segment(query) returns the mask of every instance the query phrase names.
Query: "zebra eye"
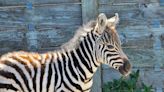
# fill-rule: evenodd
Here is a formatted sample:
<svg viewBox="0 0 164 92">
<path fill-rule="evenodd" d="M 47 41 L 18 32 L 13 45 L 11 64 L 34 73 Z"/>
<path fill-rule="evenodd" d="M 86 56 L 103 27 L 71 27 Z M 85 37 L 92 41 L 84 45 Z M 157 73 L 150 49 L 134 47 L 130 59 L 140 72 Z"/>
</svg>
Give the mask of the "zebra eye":
<svg viewBox="0 0 164 92">
<path fill-rule="evenodd" d="M 111 45 L 107 45 L 108 48 L 111 49 L 115 47 Z"/>
</svg>

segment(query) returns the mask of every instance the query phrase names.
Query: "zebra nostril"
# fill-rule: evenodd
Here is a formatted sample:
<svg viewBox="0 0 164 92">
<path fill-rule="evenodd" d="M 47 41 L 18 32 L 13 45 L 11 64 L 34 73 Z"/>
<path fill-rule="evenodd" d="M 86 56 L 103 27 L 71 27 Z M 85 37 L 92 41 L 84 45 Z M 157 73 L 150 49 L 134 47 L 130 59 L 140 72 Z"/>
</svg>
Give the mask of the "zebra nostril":
<svg viewBox="0 0 164 92">
<path fill-rule="evenodd" d="M 123 68 L 125 72 L 129 72 L 131 69 L 131 65 L 127 59 L 125 62 L 124 60 L 124 63 Z"/>
<path fill-rule="evenodd" d="M 131 69 L 131 65 L 128 60 L 129 59 L 124 59 L 124 64 L 123 65 L 119 67 L 119 72 L 124 75 L 126 76 L 130 73 Z"/>
</svg>

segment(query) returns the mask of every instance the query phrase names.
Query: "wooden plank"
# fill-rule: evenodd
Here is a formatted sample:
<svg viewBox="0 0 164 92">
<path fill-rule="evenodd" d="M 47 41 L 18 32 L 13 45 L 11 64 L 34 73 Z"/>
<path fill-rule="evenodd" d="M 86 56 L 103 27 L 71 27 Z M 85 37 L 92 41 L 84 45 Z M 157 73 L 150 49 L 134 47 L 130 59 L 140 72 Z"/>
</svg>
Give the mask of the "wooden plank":
<svg viewBox="0 0 164 92">
<path fill-rule="evenodd" d="M 99 3 L 102 4 L 117 4 L 119 3 L 126 4 L 124 3 L 128 4 L 139 3 L 143 3 L 147 4 L 148 3 L 158 3 L 157 0 L 99 0 Z"/>
<path fill-rule="evenodd" d="M 97 12 L 98 6 L 98 1 L 96 0 L 82 0 L 82 15 L 83 23 L 85 23 L 89 21 L 90 20 L 96 19 L 96 18 L 98 14 L 98 10 Z"/>
<path fill-rule="evenodd" d="M 53 21 L 49 19 L 48 20 L 44 19 L 37 21 L 36 26 L 38 28 L 45 28 L 42 26 L 46 26 L 44 27 L 48 26 L 53 28 L 57 27 L 55 28 L 63 28 L 71 26 L 80 26 L 81 24 L 81 18 L 77 19 L 67 19 L 63 20 L 65 19 L 61 20 L 63 19 L 59 20 L 61 19 L 57 19 Z M 42 20 L 46 20 L 45 21 L 43 24 Z"/>
<path fill-rule="evenodd" d="M 49 25 L 53 24 L 54 26 L 57 25 L 55 26 L 59 26 L 61 25 L 63 27 L 62 25 L 67 26 L 65 25 L 72 26 L 81 25 L 82 21 L 81 16 L 81 10 L 80 5 L 75 5 L 71 4 L 73 5 L 60 5 L 54 6 L 48 7 L 50 6 L 40 7 L 36 7 L 35 10 L 35 14 L 34 18 L 35 16 L 34 20 L 36 21 L 37 25 L 41 25 L 44 24 L 46 25 L 51 24 Z"/>
<path fill-rule="evenodd" d="M 138 9 L 138 5 L 137 4 L 123 5 L 112 5 L 104 4 L 100 4 L 99 7 L 99 11 L 115 11 L 128 10 L 133 10 Z"/>
<path fill-rule="evenodd" d="M 0 38 L 1 42 L 3 40 L 13 40 L 17 41 L 18 40 L 19 41 L 20 39 L 21 41 L 24 36 L 24 33 L 26 32 L 16 31 L 11 32 L 13 31 L 7 31 L 5 32 L 1 32 L 0 34 L 1 40 Z"/>
<path fill-rule="evenodd" d="M 123 28 L 121 27 L 116 30 L 118 31 L 123 44 L 123 47 L 128 48 L 130 47 L 138 49 L 145 49 L 143 48 L 147 49 L 147 48 L 151 49 L 158 48 L 162 48 L 163 40 L 162 41 L 163 37 L 162 39 L 163 31 L 162 32 L 163 28 L 158 28 L 152 29 L 154 28 L 145 27 L 139 26 L 141 27 L 127 27 Z"/>
<path fill-rule="evenodd" d="M 11 51 L 23 50 L 27 50 L 27 46 L 26 48 L 27 45 L 25 37 L 25 32 L 17 31 L 2 31 L 4 32 L 0 32 L 0 46 L 1 50 L 0 48 L 0 54 L 1 54 Z"/>
<path fill-rule="evenodd" d="M 80 5 L 58 5 L 56 6 L 52 6 L 38 7 L 34 8 L 34 10 L 33 11 L 35 16 L 33 16 L 34 20 L 33 18 L 34 21 L 38 19 L 44 19 L 42 18 L 49 19 L 50 16 L 50 19 L 62 19 L 62 17 L 64 21 L 64 19 L 75 18 L 80 18 L 81 16 L 81 10 Z M 20 22 L 26 22 L 27 20 L 30 16 L 28 16 L 29 12 L 27 12 L 25 8 L 15 8 L 13 9 L 1 9 L 0 12 L 0 20 L 2 21 L 11 20 L 9 21 Z"/>
<path fill-rule="evenodd" d="M 129 59 L 133 66 L 134 67 L 140 67 L 138 68 L 147 67 L 155 67 L 156 63 L 157 64 L 161 65 L 158 67 L 163 67 L 164 65 L 163 58 L 164 60 L 163 54 L 164 56 L 164 50 L 162 49 L 157 50 L 149 49 L 124 49 L 124 52 L 128 55 Z"/>
<path fill-rule="evenodd" d="M 72 34 L 74 34 L 69 32 L 74 32 L 78 26 L 80 26 L 82 22 L 81 17 L 81 9 L 79 4 L 70 4 L 66 5 L 62 4 L 56 4 L 58 5 L 50 6 L 46 6 L 36 7 L 31 10 L 27 10 L 27 9 L 23 7 L 17 8 L 10 8 L 0 9 L 0 30 L 3 31 L 9 31 L 7 30 L 14 31 L 28 31 L 29 25 L 29 23 L 31 23 L 36 31 L 43 31 L 47 31 L 47 33 L 45 32 L 45 37 L 43 34 L 40 38 L 40 35 L 41 34 L 36 33 L 37 35 L 35 36 L 39 36 L 37 39 L 37 37 L 32 39 L 30 33 L 31 32 L 26 33 L 26 38 L 24 38 L 28 41 L 24 41 L 30 46 L 34 43 L 34 41 L 38 40 L 40 45 L 38 48 L 38 49 L 42 49 L 55 47 L 59 46 L 63 43 L 70 39 L 69 37 L 71 37 L 70 35 L 66 35 L 65 33 Z M 53 34 L 55 34 L 51 31 L 58 32 L 56 35 L 56 38 L 47 38 L 46 36 L 51 37 L 55 36 L 53 35 L 53 36 L 49 34 Z M 13 49 L 9 50 L 10 47 L 11 49 L 10 44 L 8 48 L 5 44 L 6 47 L 7 48 L 2 50 L 6 51 L 4 50 L 12 51 Z M 45 41 L 50 43 L 46 45 L 45 45 Z M 59 38 L 59 36 L 63 37 L 63 39 L 61 38 Z M 44 38 L 46 39 L 41 39 Z M 58 43 L 60 44 L 55 44 Z"/>
<path fill-rule="evenodd" d="M 14 9 L 1 9 L 0 12 L 0 31 L 13 30 L 13 31 L 16 30 L 23 30 L 21 31 L 26 30 L 26 25 L 27 19 L 26 21 L 27 17 L 28 16 L 24 16 L 27 14 L 24 9 L 25 8 L 18 8 Z"/>
<path fill-rule="evenodd" d="M 99 12 L 104 12 L 110 15 L 111 13 L 116 12 L 120 13 L 127 14 L 127 15 L 125 16 L 130 17 L 130 14 L 128 16 L 128 12 L 129 13 L 138 13 L 138 15 L 141 13 L 145 14 L 143 16 L 139 16 L 141 17 L 148 18 L 146 17 L 153 18 L 161 18 L 162 20 L 163 12 L 161 11 L 164 11 L 164 8 L 160 7 L 159 5 L 153 4 L 147 4 L 147 7 L 139 7 L 138 4 L 126 5 L 114 5 L 100 4 L 99 7 Z M 152 13 L 154 14 L 151 14 L 151 16 L 148 14 Z M 136 10 L 133 12 L 131 11 Z"/>
<path fill-rule="evenodd" d="M 43 7 L 39 7 L 35 8 L 35 14 L 34 18 L 36 25 L 36 29 L 39 31 L 53 30 L 57 30 L 61 29 L 61 30 L 72 27 L 78 28 L 77 27 L 81 26 L 82 22 L 81 15 L 81 10 L 80 5 L 58 5 L 56 6 L 48 7 L 50 6 Z M 73 31 L 75 31 L 74 29 Z"/>
<path fill-rule="evenodd" d="M 62 22 L 62 24 L 58 23 L 57 24 L 55 23 L 50 23 L 52 24 L 46 23 L 42 24 L 44 23 L 41 24 L 37 23 L 39 24 L 35 24 L 37 25 L 35 26 L 37 31 L 52 31 L 61 30 L 62 33 L 63 30 L 67 30 L 68 29 L 69 30 L 70 28 L 72 32 L 73 31 L 74 32 L 79 26 L 79 24 L 73 23 L 75 24 L 72 23 L 68 24 L 68 22 L 65 26 Z M 71 28 L 73 27 L 75 29 L 72 30 Z"/>
<path fill-rule="evenodd" d="M 135 3 L 139 0 L 99 0 L 99 3 L 102 4 L 107 4 L 120 3 L 128 3 L 126 2 L 131 3 Z"/>
<path fill-rule="evenodd" d="M 30 0 L 35 4 L 39 4 L 52 3 L 50 4 L 55 3 L 78 3 L 81 1 L 79 0 L 38 0 L 40 1 L 36 0 Z M 0 0 L 0 4 L 1 6 L 5 6 L 18 5 L 25 5 L 29 2 L 31 1 L 21 0 L 14 0 L 16 1 L 10 0 Z"/>
<path fill-rule="evenodd" d="M 40 42 L 38 42 L 40 45 L 40 49 L 51 48 L 53 47 L 56 48 L 60 46 L 64 43 L 66 42 L 73 37 L 75 30 L 75 28 L 73 27 L 71 28 L 62 29 L 54 30 L 44 31 L 38 32 L 38 39 L 36 39 Z"/>
<path fill-rule="evenodd" d="M 48 30 L 48 29 L 44 31 L 36 32 L 38 31 L 34 32 L 37 34 L 37 38 L 31 38 L 27 37 L 28 33 L 20 31 L 21 32 L 17 31 L 6 31 L 2 32 L 1 30 L 0 35 L 0 42 L 1 46 L 0 47 L 1 54 L 8 52 L 20 50 L 27 50 L 28 47 L 27 47 L 29 44 L 27 40 L 29 38 L 29 40 L 37 40 L 39 45 L 37 49 L 37 51 L 41 52 L 45 51 L 43 52 L 50 50 L 54 50 L 56 49 L 64 43 L 66 42 L 73 37 L 73 35 L 77 28 L 73 27 L 69 27 L 69 28 L 58 29 L 54 29 Z M 31 51 L 32 51 L 32 49 L 28 49 Z"/>
<path fill-rule="evenodd" d="M 5 53 L 9 51 L 23 50 L 27 50 L 28 47 L 27 47 L 29 44 L 27 40 L 29 39 L 30 40 L 37 40 L 39 45 L 37 49 L 40 50 L 45 51 L 46 48 L 51 48 L 48 50 L 53 50 L 58 48 L 62 44 L 66 42 L 70 39 L 72 38 L 74 33 L 77 28 L 73 27 L 69 27 L 71 28 L 60 29 L 56 30 L 58 29 L 49 30 L 38 32 L 37 31 L 35 32 L 37 36 L 37 38 L 35 38 L 27 37 L 27 34 L 29 37 L 29 33 L 22 32 L 16 31 L 8 31 L 0 32 L 0 42 L 1 46 L 0 47 L 2 52 L 0 53 Z M 30 51 L 33 49 L 29 49 Z"/>
<path fill-rule="evenodd" d="M 119 30 L 117 30 L 122 32 L 120 32 L 120 36 L 123 36 L 124 37 L 120 39 L 123 40 L 122 44 L 123 42 L 123 47 L 127 48 L 129 47 L 141 49 L 142 48 L 153 48 L 155 41 L 154 37 L 155 37 L 152 32 L 148 32 L 148 29 L 147 31 L 143 31 L 146 29 L 142 29 L 139 31 L 135 29 L 131 30 L 127 28 L 128 29 L 121 29 L 124 31 Z"/>
<path fill-rule="evenodd" d="M 141 17 L 141 15 L 136 13 L 138 12 L 136 11 L 137 12 L 132 11 L 134 12 L 119 11 L 121 12 L 118 12 L 120 16 L 120 20 L 119 25 L 121 27 L 134 27 L 134 28 L 138 26 L 142 27 L 140 26 L 142 26 L 150 28 L 154 28 L 156 25 L 159 29 L 159 27 L 163 27 L 164 25 L 164 19 L 163 21 L 162 17 L 153 17 L 155 18 L 151 17 L 153 18 L 147 17 Z M 114 16 L 113 15 L 114 13 L 118 11 L 116 11 L 111 13 L 110 14 L 107 10 L 105 13 L 106 13 L 108 17 Z"/>
<path fill-rule="evenodd" d="M 26 12 L 25 8 L 20 8 L 8 9 L 4 9 L 0 10 L 0 31 L 13 30 L 21 30 L 23 31 L 28 30 L 28 24 L 30 23 L 34 24 L 34 27 L 38 28 L 35 30 L 43 30 L 47 29 L 46 26 L 50 26 L 48 28 L 52 27 L 51 29 L 55 28 L 59 28 L 62 29 L 63 27 L 76 26 L 80 26 L 82 22 L 81 17 L 81 10 L 80 5 L 56 5 L 58 6 L 54 6 L 48 7 L 50 6 L 42 7 L 37 7 L 33 10 L 32 16 L 27 10 Z"/>
<path fill-rule="evenodd" d="M 41 4 L 50 3 L 80 3 L 80 0 L 39 0 L 41 1 L 36 0 L 33 2 L 37 4 L 40 3 L 38 4 L 43 3 Z"/>
<path fill-rule="evenodd" d="M 25 4 L 25 1 L 23 0 L 14 0 L 16 1 L 8 0 L 0 0 L 0 5 L 3 6 L 10 5 L 14 5 Z"/>
<path fill-rule="evenodd" d="M 35 10 L 37 13 L 37 10 L 41 10 L 48 9 L 47 13 L 48 11 L 51 15 L 54 11 L 71 11 L 69 12 L 74 11 L 78 11 L 79 13 L 81 8 L 79 4 L 68 4 L 70 5 L 64 4 L 56 4 L 58 5 L 50 6 L 46 6 L 36 7 Z M 40 13 L 41 13 L 41 12 L 40 11 Z"/>
<path fill-rule="evenodd" d="M 145 25 L 149 27 L 153 27 L 157 26 L 158 27 L 163 26 L 164 22 L 163 24 L 163 20 L 164 12 L 163 14 L 164 9 L 164 8 L 163 8 L 157 4 L 153 4 L 151 3 L 146 5 L 148 6 L 146 7 L 139 7 L 138 4 L 124 5 L 114 5 L 102 4 L 98 5 L 100 6 L 99 8 L 99 12 L 102 12 L 108 15 L 106 16 L 113 16 L 113 14 L 117 12 L 118 14 L 119 12 L 120 18 L 120 25 L 121 23 L 122 27 L 127 26 L 138 26 Z"/>
</svg>

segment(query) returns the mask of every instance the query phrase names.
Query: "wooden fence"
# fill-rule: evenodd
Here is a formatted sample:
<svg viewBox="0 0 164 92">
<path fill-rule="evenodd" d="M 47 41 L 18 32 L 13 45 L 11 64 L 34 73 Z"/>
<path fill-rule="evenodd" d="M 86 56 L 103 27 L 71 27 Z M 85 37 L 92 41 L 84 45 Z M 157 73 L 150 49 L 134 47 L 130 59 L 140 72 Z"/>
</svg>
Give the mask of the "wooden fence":
<svg viewBox="0 0 164 92">
<path fill-rule="evenodd" d="M 105 13 L 109 17 L 113 16 L 117 12 L 120 16 L 120 22 L 117 28 L 123 43 L 123 47 L 125 52 L 128 56 L 130 60 L 133 65 L 133 70 L 140 69 L 141 71 L 141 80 L 150 85 L 152 84 L 155 91 L 157 92 L 161 92 L 164 87 L 164 17 L 164 0 L 27 0 L 0 0 L 0 54 L 3 54 L 7 52 L 21 50 L 30 51 L 34 51 L 43 52 L 56 49 L 63 43 L 68 41 L 73 35 L 76 29 L 81 25 L 92 19 L 95 19 L 97 15 L 101 12 Z M 93 92 L 101 92 L 101 89 L 104 83 L 113 79 L 121 77 L 118 72 L 105 66 L 102 66 L 98 71 L 98 72 L 95 76 L 96 80 L 94 83 Z"/>
</svg>

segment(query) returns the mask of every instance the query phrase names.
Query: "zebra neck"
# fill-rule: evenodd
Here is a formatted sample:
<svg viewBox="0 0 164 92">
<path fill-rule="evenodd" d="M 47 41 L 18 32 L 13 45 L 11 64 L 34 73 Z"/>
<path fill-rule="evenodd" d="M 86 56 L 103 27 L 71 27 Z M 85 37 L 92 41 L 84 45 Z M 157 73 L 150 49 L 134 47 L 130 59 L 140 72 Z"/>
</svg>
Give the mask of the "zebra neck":
<svg viewBox="0 0 164 92">
<path fill-rule="evenodd" d="M 81 40 L 79 47 L 71 51 L 71 56 L 73 57 L 74 61 L 75 62 L 79 61 L 77 62 L 81 65 L 78 67 L 81 67 L 86 74 L 87 78 L 91 78 L 96 71 L 97 69 L 100 65 L 100 64 L 97 60 L 95 56 L 93 51 L 95 43 L 95 38 L 92 37 L 95 37 L 91 34 L 89 34 L 85 37 L 84 38 L 82 42 Z"/>
<path fill-rule="evenodd" d="M 90 79 L 93 76 L 97 69 L 100 65 L 101 64 L 97 61 L 93 52 L 93 48 L 95 47 L 93 47 L 95 44 L 95 39 L 93 35 L 94 34 L 88 34 L 80 43 L 78 47 L 70 50 L 71 49 L 62 49 L 60 54 L 62 55 L 61 57 L 63 58 L 63 62 L 68 62 L 69 67 L 70 69 L 72 68 L 73 70 L 77 70 L 80 75 L 83 76 L 83 79 L 86 80 Z M 71 62 L 72 64 L 69 63 Z"/>
<path fill-rule="evenodd" d="M 70 55 L 72 59 L 72 61 L 74 65 L 78 72 L 79 72 L 80 76 L 82 76 L 84 80 L 88 80 L 92 78 L 97 69 L 100 64 L 95 63 L 95 60 L 92 55 L 88 54 L 90 53 L 86 51 L 82 51 L 85 49 L 81 48 L 77 48 L 79 49 L 75 49 L 71 51 L 70 50 Z"/>
</svg>

